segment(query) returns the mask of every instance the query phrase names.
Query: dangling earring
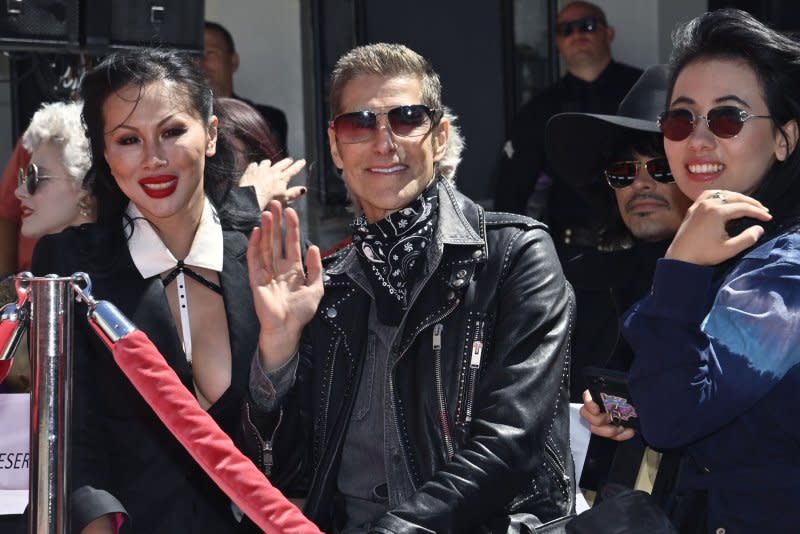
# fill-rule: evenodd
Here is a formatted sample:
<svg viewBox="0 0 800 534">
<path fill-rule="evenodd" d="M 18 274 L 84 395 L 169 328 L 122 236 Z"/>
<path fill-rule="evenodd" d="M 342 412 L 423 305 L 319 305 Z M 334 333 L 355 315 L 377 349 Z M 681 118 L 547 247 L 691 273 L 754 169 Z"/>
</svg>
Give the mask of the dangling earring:
<svg viewBox="0 0 800 534">
<path fill-rule="evenodd" d="M 91 214 L 91 207 L 89 203 L 86 198 L 87 197 L 82 197 L 79 201 L 78 205 L 81 216 L 88 218 Z"/>
</svg>

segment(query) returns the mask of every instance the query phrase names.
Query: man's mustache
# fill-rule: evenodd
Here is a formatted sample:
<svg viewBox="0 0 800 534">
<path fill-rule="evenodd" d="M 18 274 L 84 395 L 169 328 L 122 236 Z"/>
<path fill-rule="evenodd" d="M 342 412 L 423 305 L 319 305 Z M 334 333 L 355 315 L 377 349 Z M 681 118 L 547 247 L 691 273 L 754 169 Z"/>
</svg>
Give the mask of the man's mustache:
<svg viewBox="0 0 800 534">
<path fill-rule="evenodd" d="M 626 213 L 632 210 L 635 203 L 647 199 L 656 201 L 668 206 L 670 205 L 666 198 L 661 195 L 651 192 L 642 192 L 636 194 L 628 200 L 625 206 Z"/>
</svg>

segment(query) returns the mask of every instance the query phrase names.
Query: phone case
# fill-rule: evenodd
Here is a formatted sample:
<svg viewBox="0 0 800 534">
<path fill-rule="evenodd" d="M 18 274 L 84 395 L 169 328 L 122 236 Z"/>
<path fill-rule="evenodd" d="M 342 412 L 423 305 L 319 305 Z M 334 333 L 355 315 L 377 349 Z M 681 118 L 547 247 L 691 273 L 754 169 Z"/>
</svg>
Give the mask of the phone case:
<svg viewBox="0 0 800 534">
<path fill-rule="evenodd" d="M 599 406 L 601 411 L 609 413 L 614 424 L 629 428 L 638 429 L 639 423 L 638 415 L 632 403 L 627 384 L 627 373 L 615 370 L 595 367 L 586 367 L 583 372 L 592 398 Z"/>
</svg>

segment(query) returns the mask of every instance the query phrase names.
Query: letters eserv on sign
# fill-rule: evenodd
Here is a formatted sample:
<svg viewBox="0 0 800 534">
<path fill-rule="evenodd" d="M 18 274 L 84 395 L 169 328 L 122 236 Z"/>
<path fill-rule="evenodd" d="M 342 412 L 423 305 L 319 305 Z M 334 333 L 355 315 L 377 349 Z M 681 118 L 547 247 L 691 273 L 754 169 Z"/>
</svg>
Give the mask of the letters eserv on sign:
<svg viewBox="0 0 800 534">
<path fill-rule="evenodd" d="M 22 513 L 28 501 L 28 483 L 30 464 L 30 448 L 29 444 L 30 428 L 30 398 L 28 394 L 0 394 L 0 452 L 0 515 Z"/>
<path fill-rule="evenodd" d="M 5 451 L 0 453 L 0 470 L 7 469 L 29 469 L 30 453 L 28 452 L 14 451 Z"/>
</svg>

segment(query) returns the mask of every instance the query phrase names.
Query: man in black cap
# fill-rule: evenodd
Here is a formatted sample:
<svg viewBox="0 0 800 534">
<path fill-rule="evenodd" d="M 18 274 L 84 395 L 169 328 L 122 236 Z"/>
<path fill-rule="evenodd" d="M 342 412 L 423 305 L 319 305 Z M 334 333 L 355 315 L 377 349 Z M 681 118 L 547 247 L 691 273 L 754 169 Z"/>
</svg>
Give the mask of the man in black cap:
<svg viewBox="0 0 800 534">
<path fill-rule="evenodd" d="M 596 214 L 578 197 L 555 166 L 551 164 L 545 150 L 545 126 L 551 117 L 562 112 L 614 113 L 621 100 L 641 74 L 642 70 L 614 61 L 611 56 L 611 44 L 615 35 L 614 28 L 608 24 L 602 9 L 588 2 L 576 1 L 566 5 L 558 14 L 556 28 L 556 46 L 568 71 L 562 78 L 533 98 L 520 109 L 513 121 L 511 137 L 506 143 L 502 154 L 496 184 L 494 210 L 526 214 L 528 201 L 538 183 L 551 179 L 547 199 L 546 212 L 542 218 L 548 224 L 562 262 L 588 247 L 594 247 L 597 243 Z"/>
</svg>

